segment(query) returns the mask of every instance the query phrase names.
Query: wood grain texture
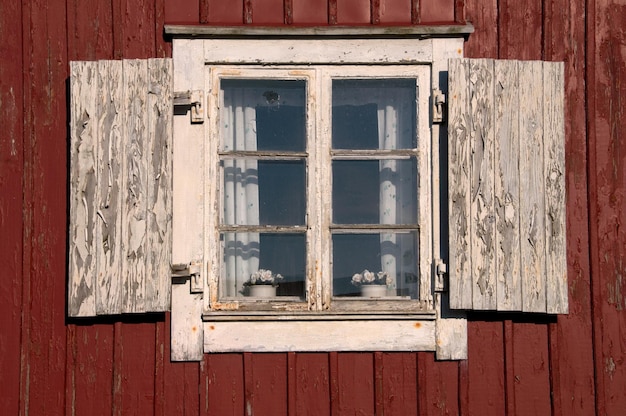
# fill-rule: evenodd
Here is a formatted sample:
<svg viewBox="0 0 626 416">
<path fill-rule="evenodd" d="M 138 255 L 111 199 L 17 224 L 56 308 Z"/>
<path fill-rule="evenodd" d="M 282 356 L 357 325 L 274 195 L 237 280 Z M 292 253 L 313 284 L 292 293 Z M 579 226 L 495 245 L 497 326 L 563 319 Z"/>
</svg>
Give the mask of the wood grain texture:
<svg viewBox="0 0 626 416">
<path fill-rule="evenodd" d="M 495 88 L 495 128 L 496 132 L 495 149 L 495 185 L 496 207 L 495 223 L 496 227 L 495 242 L 496 255 L 497 305 L 497 310 L 522 310 L 522 294 L 520 244 L 520 170 L 519 155 L 520 147 L 519 114 L 517 110 L 519 103 L 519 90 L 518 63 L 514 61 L 495 61 L 495 71 L 497 82 Z"/>
<path fill-rule="evenodd" d="M 544 37 L 544 59 L 551 61 L 564 61 L 565 97 L 565 137 L 566 173 L 565 177 L 567 214 L 566 219 L 569 315 L 559 316 L 557 323 L 550 324 L 549 338 L 550 342 L 551 380 L 555 413 L 561 410 L 563 414 L 594 414 L 596 389 L 594 381 L 593 327 L 591 293 L 591 282 L 588 226 L 589 222 L 588 199 L 587 122 L 591 119 L 586 112 L 586 78 L 593 79 L 594 64 L 585 62 L 586 49 L 585 34 L 580 28 L 585 27 L 586 13 L 585 2 L 580 0 L 572 1 L 554 0 L 546 3 L 543 29 Z M 589 58 L 596 56 L 590 48 Z"/>
<path fill-rule="evenodd" d="M 293 21 L 291 22 L 295 25 L 324 25 L 328 24 L 329 18 L 328 16 L 329 12 L 329 0 L 292 0 Z"/>
<path fill-rule="evenodd" d="M 73 140 L 71 150 L 70 233 L 69 276 L 69 316 L 87 316 L 95 314 L 95 300 L 96 296 L 94 291 L 97 261 L 94 255 L 96 208 L 94 203 L 96 195 L 97 147 L 97 115 L 96 92 L 97 80 L 96 65 L 85 63 L 72 63 L 72 74 L 70 84 L 72 99 L 71 119 L 70 123 Z"/>
<path fill-rule="evenodd" d="M 70 215 L 72 226 L 70 232 L 70 257 L 69 315 L 76 316 L 130 312 L 161 311 L 169 308 L 169 273 L 171 250 L 171 98 L 171 60 L 153 59 L 148 67 L 148 60 L 102 61 L 95 63 L 73 63 L 72 68 L 72 156 Z"/>
<path fill-rule="evenodd" d="M 494 153 L 495 140 L 494 121 L 494 75 L 493 61 L 487 60 L 471 60 L 470 65 L 470 72 L 468 80 L 469 93 L 468 114 L 471 121 L 469 133 L 471 160 L 470 183 L 470 228 L 469 233 L 471 258 L 472 294 L 472 304 L 474 309 L 496 309 L 496 291 L 495 234 Z"/>
<path fill-rule="evenodd" d="M 471 255 L 469 219 L 470 215 L 470 196 L 471 165 L 470 154 L 471 150 L 470 133 L 471 125 L 467 116 L 469 107 L 469 91 L 467 85 L 463 80 L 469 77 L 470 68 L 466 60 L 451 60 L 449 64 L 449 79 L 448 83 L 449 95 L 448 113 L 449 121 L 448 133 L 449 137 L 448 160 L 449 236 L 449 251 L 450 307 L 460 309 L 469 309 L 472 305 Z"/>
<path fill-rule="evenodd" d="M 594 34 L 589 46 L 588 55 L 589 81 L 588 79 L 589 115 L 590 223 L 592 294 L 593 313 L 595 318 L 594 334 L 597 412 L 607 414 L 618 412 L 626 406 L 626 400 L 621 392 L 626 384 L 626 369 L 622 364 L 625 358 L 626 340 L 624 336 L 626 299 L 624 280 L 626 273 L 626 235 L 623 225 L 626 221 L 626 153 L 624 149 L 624 137 L 626 108 L 622 98 L 626 92 L 623 81 L 626 74 L 626 59 L 620 46 L 624 37 L 623 23 L 626 16 L 626 9 L 623 4 L 602 0 L 590 5 L 587 30 Z"/>
<path fill-rule="evenodd" d="M 0 67 L 0 79 L 4 80 L 0 85 L 0 122 L 4 128 L 0 138 L 0 206 L 0 248 L 7 272 L 4 283 L 0 285 L 0 330 L 4 340 L 0 344 L 0 385 L 6 386 L 0 392 L 0 400 L 7 414 L 18 414 L 20 405 L 20 359 L 22 315 L 21 309 L 24 270 L 22 261 L 24 254 L 23 244 L 25 203 L 24 194 L 24 113 L 23 115 L 24 97 L 22 47 L 21 5 L 17 2 L 9 3 L 3 2 L 0 6 L 0 34 L 13 41 L 0 43 L 0 55 L 7 58 Z"/>
<path fill-rule="evenodd" d="M 96 276 L 96 314 L 118 313 L 122 311 L 121 289 L 123 284 L 122 273 L 122 222 L 120 217 L 123 199 L 123 159 L 119 156 L 124 152 L 123 127 L 124 114 L 118 110 L 123 101 L 124 85 L 118 80 L 123 79 L 122 68 L 122 61 L 103 61 L 95 68 L 97 76 L 97 123 L 96 128 L 100 138 L 97 143 L 98 165 L 96 179 L 97 194 L 94 202 L 97 216 L 95 224 L 96 240 L 94 246 L 98 269 Z"/>
<path fill-rule="evenodd" d="M 545 229 L 545 185 L 543 167 L 544 148 L 543 143 L 543 112 L 544 100 L 541 63 L 534 62 L 519 62 L 519 85 L 530 85 L 534 87 L 521 89 L 519 99 L 519 108 L 523 110 L 519 112 L 520 136 L 524 138 L 520 142 L 520 238 L 522 281 L 522 310 L 529 312 L 546 312 Z"/>
<path fill-rule="evenodd" d="M 450 65 L 449 75 L 450 91 L 449 165 L 448 169 L 449 191 L 450 289 L 452 306 L 478 309 L 521 310 L 529 312 L 546 312 L 546 302 L 550 303 L 551 311 L 567 311 L 564 226 L 565 208 L 561 173 L 564 169 L 563 103 L 562 65 L 534 61 L 499 62 L 495 68 L 493 60 L 464 60 Z M 552 245 L 546 253 L 546 240 L 549 235 Z M 554 265 L 547 274 L 546 262 Z M 547 299 L 547 286 L 554 295 Z M 545 226 L 550 220 L 550 231 L 546 233 Z"/>
<path fill-rule="evenodd" d="M 288 393 L 289 409 L 289 414 L 294 414 L 306 416 L 331 416 L 330 395 L 330 376 L 329 355 L 326 353 L 288 353 L 288 359 L 289 371 L 288 375 L 289 387 Z"/>
</svg>

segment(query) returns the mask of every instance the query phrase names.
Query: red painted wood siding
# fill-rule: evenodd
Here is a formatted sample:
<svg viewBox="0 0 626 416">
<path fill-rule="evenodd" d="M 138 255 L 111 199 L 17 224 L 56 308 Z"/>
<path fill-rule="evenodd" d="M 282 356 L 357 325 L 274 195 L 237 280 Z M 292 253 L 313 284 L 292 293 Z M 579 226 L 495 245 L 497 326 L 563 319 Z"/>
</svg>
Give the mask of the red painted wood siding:
<svg viewBox="0 0 626 416">
<path fill-rule="evenodd" d="M 382 414 L 404 415 L 623 414 L 626 404 L 625 326 L 626 264 L 626 148 L 625 103 L 626 55 L 624 51 L 626 7 L 609 0 L 464 0 L 94 0 L 87 5 L 78 0 L 1 1 L 0 6 L 0 57 L 0 250 L 4 274 L 0 288 L 0 395 L 2 414 L 43 415 L 137 415 L 242 415 L 248 409 L 255 414 L 325 415 Z M 170 56 L 172 45 L 163 38 L 163 23 L 258 24 L 285 25 L 453 23 L 470 20 L 477 29 L 466 45 L 466 56 L 477 57 L 559 60 L 565 62 L 568 263 L 570 314 L 556 318 L 481 313 L 469 316 L 469 360 L 461 362 L 436 362 L 432 353 L 206 354 L 202 363 L 170 363 L 169 358 L 169 314 L 67 322 L 65 315 L 66 270 L 67 98 L 68 61 L 75 60 Z"/>
</svg>

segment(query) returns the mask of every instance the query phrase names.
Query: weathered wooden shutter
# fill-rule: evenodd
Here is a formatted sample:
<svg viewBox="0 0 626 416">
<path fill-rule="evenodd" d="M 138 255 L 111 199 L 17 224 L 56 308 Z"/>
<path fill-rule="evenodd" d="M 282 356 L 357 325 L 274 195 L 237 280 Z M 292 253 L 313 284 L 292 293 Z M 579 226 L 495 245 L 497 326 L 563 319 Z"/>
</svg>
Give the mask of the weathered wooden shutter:
<svg viewBox="0 0 626 416">
<path fill-rule="evenodd" d="M 172 59 L 149 59 L 116 61 L 72 62 L 70 82 L 71 96 L 70 191 L 68 314 L 73 317 L 168 310 L 170 304 L 172 116 Z"/>
<path fill-rule="evenodd" d="M 463 59 L 449 61 L 449 139 L 448 162 L 449 188 L 449 253 L 450 303 L 452 308 L 460 309 L 568 313 L 565 225 L 563 63 Z"/>
</svg>

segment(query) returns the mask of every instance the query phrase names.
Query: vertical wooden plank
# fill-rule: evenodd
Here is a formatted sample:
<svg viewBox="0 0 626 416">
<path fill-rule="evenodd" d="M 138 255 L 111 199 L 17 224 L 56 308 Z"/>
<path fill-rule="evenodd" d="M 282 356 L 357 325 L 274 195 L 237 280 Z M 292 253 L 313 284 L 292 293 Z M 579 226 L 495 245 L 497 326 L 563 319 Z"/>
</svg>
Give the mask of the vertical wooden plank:
<svg viewBox="0 0 626 416">
<path fill-rule="evenodd" d="M 72 227 L 69 233 L 70 242 L 68 296 L 68 315 L 73 316 L 90 316 L 95 314 L 95 279 L 97 267 L 97 259 L 94 255 L 96 212 L 97 156 L 97 128 L 98 124 L 96 99 L 97 75 L 95 63 L 87 62 L 72 62 L 71 67 L 70 87 L 72 96 L 72 105 L 70 125 L 71 132 L 70 213 L 70 223 Z"/>
<path fill-rule="evenodd" d="M 468 60 L 449 60 L 449 79 L 448 83 L 449 93 L 449 125 L 448 129 L 449 141 L 448 149 L 449 211 L 449 267 L 450 291 L 450 307 L 458 309 L 469 309 L 472 305 L 471 254 L 469 217 L 470 219 L 470 130 L 472 126 L 467 118 L 469 98 L 468 88 L 469 68 Z"/>
<path fill-rule="evenodd" d="M 155 33 L 155 15 L 154 0 L 150 1 L 118 0 L 111 0 L 114 2 L 120 2 L 120 14 L 118 18 L 113 17 L 117 28 L 123 28 L 120 32 L 124 35 L 115 39 L 120 43 L 115 48 L 120 48 L 123 57 L 127 59 L 147 58 L 155 56 L 156 48 L 155 38 L 162 35 Z"/>
<path fill-rule="evenodd" d="M 141 415 L 150 415 L 154 413 L 155 361 L 155 322 L 142 322 L 131 319 L 120 325 L 119 342 L 119 348 L 114 359 L 119 360 L 118 390 L 120 406 L 114 414 L 126 415 L 130 414 Z M 141 339 L 141 343 L 136 342 Z"/>
<path fill-rule="evenodd" d="M 520 114 L 520 136 L 525 139 L 520 141 L 520 214 L 522 289 L 522 309 L 527 312 L 546 312 L 545 261 L 545 196 L 543 162 L 543 110 L 542 71 L 540 62 L 519 62 L 519 85 L 534 85 L 533 89 L 527 88 L 521 89 L 519 102 Z"/>
<path fill-rule="evenodd" d="M 332 415 L 367 414 L 374 414 L 374 358 L 372 353 L 337 353 L 336 382 L 336 398 L 337 402 L 332 411 Z"/>
<path fill-rule="evenodd" d="M 0 252 L 5 260 L 5 281 L 0 286 L 0 330 L 3 340 L 0 344 L 0 383 L 3 387 L 0 393 L 0 401 L 6 414 L 18 414 L 20 403 L 20 342 L 23 335 L 22 327 L 24 316 L 21 309 L 23 302 L 21 295 L 25 277 L 23 264 L 24 248 L 24 195 L 24 169 L 24 129 L 24 63 L 22 59 L 22 6 L 20 2 L 0 2 L 0 35 L 12 41 L 0 43 L 0 56 L 4 57 L 0 68 L 0 104 L 0 122 L 3 127 L 0 137 L 0 204 Z"/>
<path fill-rule="evenodd" d="M 519 153 L 520 149 L 519 118 L 519 87 L 517 61 L 500 60 L 495 62 L 496 131 L 495 154 L 496 234 L 496 247 L 497 309 L 502 311 L 522 309 L 522 298 L 520 242 L 520 178 Z"/>
<path fill-rule="evenodd" d="M 626 328 L 626 292 L 624 282 L 626 274 L 626 209 L 626 153 L 624 149 L 624 132 L 626 128 L 626 106 L 623 98 L 626 94 L 626 87 L 623 81 L 626 77 L 626 58 L 622 51 L 626 10 L 623 3 L 604 0 L 588 2 L 587 32 L 590 36 L 587 50 L 589 77 L 588 81 L 589 119 L 590 224 L 592 295 L 594 326 L 595 367 L 597 389 L 596 413 L 601 414 L 620 413 L 626 406 L 626 398 L 623 393 L 626 383 L 624 328 Z"/>
<path fill-rule="evenodd" d="M 122 164 L 123 160 L 120 156 L 124 150 L 123 128 L 124 116 L 120 109 L 124 92 L 122 68 L 122 61 L 101 61 L 97 64 L 98 109 L 96 129 L 100 135 L 97 142 L 98 151 L 97 188 L 97 217 L 95 223 L 96 240 L 94 246 L 98 267 L 96 282 L 96 314 L 116 314 L 122 312 L 122 237 L 121 232 L 122 224 L 120 216 L 122 209 L 124 187 L 122 181 Z"/>
<path fill-rule="evenodd" d="M 547 349 L 547 325 L 538 325 L 534 322 L 529 323 L 515 322 L 513 326 L 513 338 L 506 341 L 512 343 L 513 360 L 512 373 L 514 396 L 514 414 L 527 415 L 546 415 L 551 414 L 551 404 L 549 376 L 549 357 Z"/>
<path fill-rule="evenodd" d="M 459 365 L 457 361 L 445 361 L 437 362 L 433 353 L 427 352 L 419 352 L 417 355 L 417 368 L 419 415 L 459 415 L 459 373 L 458 369 Z"/>
<path fill-rule="evenodd" d="M 245 382 L 246 386 L 246 415 L 262 414 L 281 415 L 287 414 L 287 355 L 284 353 L 272 353 L 270 354 L 251 354 L 249 361 L 245 361 L 246 369 L 244 373 L 246 378 Z M 248 365 L 252 365 L 252 369 L 248 371 Z"/>
<path fill-rule="evenodd" d="M 22 330 L 25 335 L 22 354 L 24 382 L 21 396 L 23 413 L 58 415 L 64 414 L 66 342 L 66 306 L 67 288 L 65 279 L 67 255 L 67 201 L 64 195 L 68 178 L 67 141 L 68 126 L 67 85 L 68 72 L 67 49 L 66 2 L 62 0 L 36 0 L 28 4 L 22 3 L 23 11 L 24 61 L 25 81 L 24 124 L 25 128 L 24 187 L 25 222 L 24 239 L 24 279 L 30 281 L 24 284 Z"/>
<path fill-rule="evenodd" d="M 506 414 L 505 407 L 505 355 L 503 331 L 503 323 L 497 320 L 491 321 L 468 321 L 468 342 L 467 379 L 464 383 L 467 389 L 467 414 L 472 415 L 476 414 L 497 416 Z"/>
<path fill-rule="evenodd" d="M 74 414 L 111 414 L 112 395 L 111 382 L 111 368 L 113 364 L 113 327 L 109 323 L 96 325 L 72 325 L 71 330 L 75 335 L 69 347 L 73 349 L 72 360 L 67 363 L 68 369 L 73 371 L 74 375 L 72 383 L 67 387 L 73 391 L 73 402 L 70 407 Z"/>
<path fill-rule="evenodd" d="M 522 60 L 537 59 L 541 59 L 542 11 L 543 0 L 528 0 L 522 4 L 518 1 L 514 0 L 498 0 L 498 25 L 500 28 L 498 32 L 498 48 L 499 58 L 504 59 L 517 59 Z"/>
<path fill-rule="evenodd" d="M 493 60 L 472 60 L 469 79 L 469 98 L 471 125 L 470 131 L 471 167 L 470 190 L 471 194 L 470 217 L 470 228 L 472 291 L 472 303 L 474 309 L 495 309 L 496 305 L 495 258 L 495 233 L 494 166 L 493 155 L 495 134 L 493 121 L 494 117 L 494 95 Z"/>
<path fill-rule="evenodd" d="M 215 1 L 201 0 L 179 0 L 175 2 L 165 1 L 165 24 L 190 24 L 207 23 L 206 16 L 207 5 L 210 3 L 216 3 Z"/>
<path fill-rule="evenodd" d="M 243 354 L 210 354 L 205 356 L 206 368 L 205 372 L 208 378 L 208 400 L 201 414 L 214 415 L 226 415 L 238 416 L 246 414 L 244 400 L 245 400 L 244 383 L 244 363 Z"/>
<path fill-rule="evenodd" d="M 290 353 L 292 369 L 290 368 L 289 378 L 293 376 L 293 380 L 289 379 L 289 404 L 290 402 L 289 414 L 308 416 L 329 416 L 331 415 L 329 354 L 325 353 Z"/>
<path fill-rule="evenodd" d="M 252 19 L 251 23 L 263 25 L 279 25 L 284 24 L 284 5 L 283 0 L 250 0 L 250 6 L 252 14 Z"/>
<path fill-rule="evenodd" d="M 593 42 L 587 42 L 585 36 L 587 32 L 579 29 L 586 26 L 586 2 L 582 0 L 552 0 L 544 3 L 544 27 L 543 31 L 544 59 L 551 61 L 564 61 L 565 114 L 566 202 L 567 271 L 569 283 L 568 315 L 559 316 L 557 323 L 551 323 L 549 335 L 551 364 L 551 379 L 553 394 L 553 414 L 594 414 L 596 391 L 594 380 L 594 365 L 593 342 L 593 325 L 591 291 L 589 224 L 588 179 L 587 125 L 588 119 L 586 109 L 592 94 L 587 94 L 587 88 L 594 83 L 586 79 L 593 79 L 593 65 L 585 62 L 586 48 L 591 46 Z M 590 48 L 587 56 L 595 60 L 595 53 Z M 589 22 L 594 22 L 593 15 L 589 14 Z"/>
<path fill-rule="evenodd" d="M 564 90 L 563 63 L 550 63 L 544 62 L 543 67 L 544 95 L 544 162 L 546 186 L 546 205 L 545 210 L 546 232 L 546 297 L 548 313 L 567 313 L 568 309 L 566 239 L 565 224 L 566 220 L 565 203 L 565 175 L 564 130 L 563 117 L 564 111 L 563 96 Z"/>
<path fill-rule="evenodd" d="M 370 24 L 370 0 L 337 0 L 337 14 L 336 12 L 337 19 L 336 23 L 341 25 Z"/>
<path fill-rule="evenodd" d="M 471 58 L 498 58 L 498 34 L 499 30 L 498 19 L 498 9 L 497 0 L 483 0 L 478 2 L 474 1 L 467 1 L 465 5 L 465 16 L 467 21 L 472 22 L 476 31 L 470 35 L 464 47 L 464 56 Z"/>
<path fill-rule="evenodd" d="M 380 24 L 411 24 L 411 8 L 412 2 L 409 0 L 380 0 L 379 14 L 378 15 Z"/>
<path fill-rule="evenodd" d="M 68 33 L 67 43 L 68 55 L 69 60 L 84 60 L 111 59 L 113 51 L 113 31 L 111 30 L 113 22 L 112 10 L 110 2 L 95 2 L 88 7 L 84 7 L 80 0 L 67 0 L 67 7 Z"/>
<path fill-rule="evenodd" d="M 418 415 L 417 400 L 418 389 L 417 378 L 417 354 L 404 352 L 392 353 L 376 353 L 375 367 L 376 381 L 375 391 L 377 400 L 376 407 L 376 414 L 389 415 Z"/>
<path fill-rule="evenodd" d="M 329 0 L 292 0 L 293 20 L 292 24 L 301 25 L 324 25 L 328 23 L 329 4 Z"/>
<path fill-rule="evenodd" d="M 147 62 L 143 60 L 124 60 L 123 65 L 125 122 L 123 128 L 123 134 L 125 138 L 125 148 L 123 154 L 123 185 L 125 189 L 125 197 L 122 208 L 122 253 L 125 260 L 122 264 L 122 274 L 124 278 L 122 289 L 123 312 L 141 312 L 145 310 L 146 288 L 146 250 L 147 168 L 147 152 L 150 147 L 145 134 L 146 130 L 147 78 Z"/>
<path fill-rule="evenodd" d="M 146 154 L 147 162 L 147 227 L 146 244 L 148 248 L 146 270 L 146 311 L 168 311 L 170 304 L 171 266 L 171 251 L 172 231 L 171 227 L 172 203 L 172 119 L 173 115 L 172 86 L 173 67 L 171 59 L 148 59 L 147 133 L 149 146 Z"/>
<path fill-rule="evenodd" d="M 453 24 L 455 20 L 455 0 L 438 0 L 436 1 L 420 0 L 420 23 L 425 24 L 439 23 L 440 24 Z"/>
</svg>

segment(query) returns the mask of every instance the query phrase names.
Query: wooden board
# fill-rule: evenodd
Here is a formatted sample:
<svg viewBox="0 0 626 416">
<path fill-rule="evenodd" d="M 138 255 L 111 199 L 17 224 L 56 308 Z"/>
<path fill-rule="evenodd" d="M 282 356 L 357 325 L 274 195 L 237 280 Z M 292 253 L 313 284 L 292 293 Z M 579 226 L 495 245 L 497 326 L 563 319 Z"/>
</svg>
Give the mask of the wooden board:
<svg viewBox="0 0 626 416">
<path fill-rule="evenodd" d="M 172 147 L 171 60 L 141 60 L 78 62 L 72 64 L 71 90 L 72 96 L 70 201 L 69 316 L 82 316 L 167 310 L 170 303 L 171 209 L 171 151 Z"/>
<path fill-rule="evenodd" d="M 452 308 L 486 310 L 521 310 L 527 312 L 567 313 L 567 284 L 565 240 L 564 235 L 565 214 L 563 174 L 564 170 L 563 93 L 562 64 L 536 61 L 495 62 L 491 60 L 451 60 L 449 72 L 450 116 L 448 162 L 449 202 L 450 299 Z"/>
</svg>

